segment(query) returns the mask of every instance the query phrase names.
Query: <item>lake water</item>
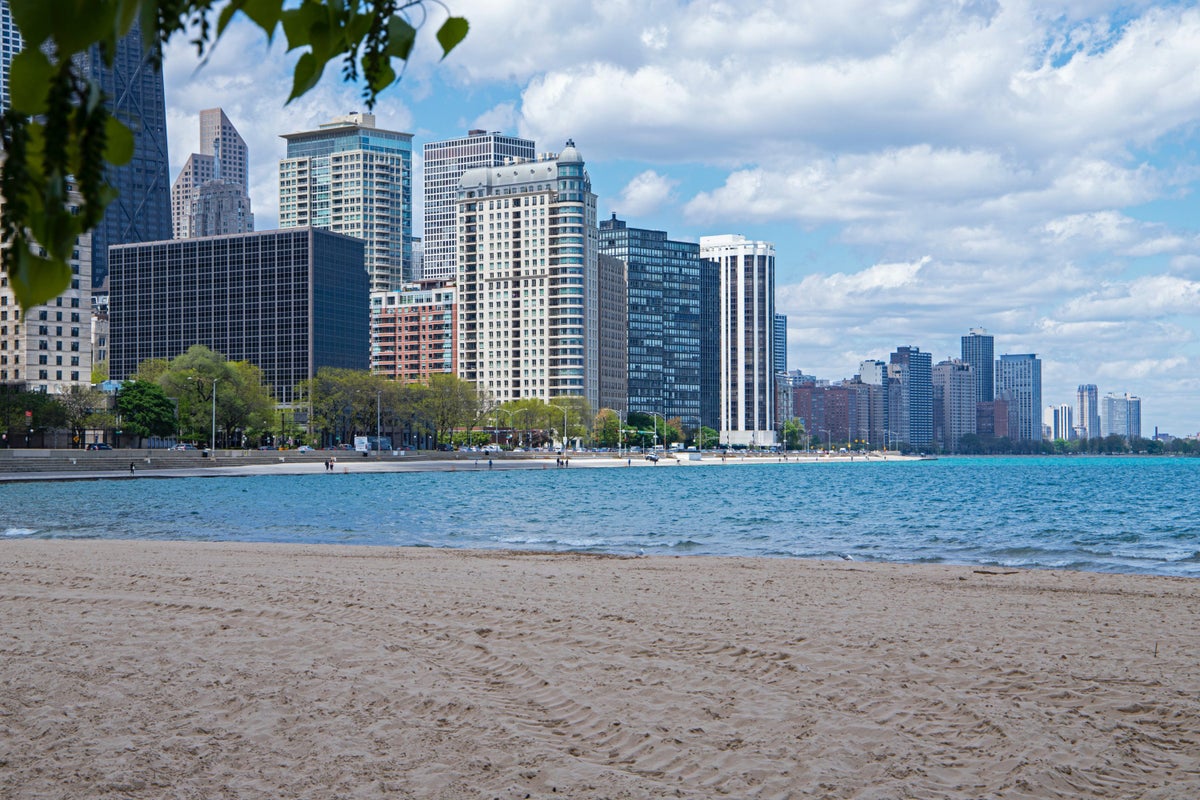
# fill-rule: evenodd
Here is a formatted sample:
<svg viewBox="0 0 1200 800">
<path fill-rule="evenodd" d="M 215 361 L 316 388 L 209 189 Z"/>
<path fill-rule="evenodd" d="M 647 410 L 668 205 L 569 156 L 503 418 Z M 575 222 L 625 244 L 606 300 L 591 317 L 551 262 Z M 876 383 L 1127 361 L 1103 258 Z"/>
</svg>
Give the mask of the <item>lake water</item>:
<svg viewBox="0 0 1200 800">
<path fill-rule="evenodd" d="M 1200 459 L 1134 458 L 968 458 L 918 462 L 803 464 L 774 462 L 718 467 L 326 474 L 224 478 L 19 483 L 0 485 L 0 538 L 87 538 L 356 544 L 654 554 L 836 558 L 864 561 L 923 562 L 1200 576 Z"/>
</svg>

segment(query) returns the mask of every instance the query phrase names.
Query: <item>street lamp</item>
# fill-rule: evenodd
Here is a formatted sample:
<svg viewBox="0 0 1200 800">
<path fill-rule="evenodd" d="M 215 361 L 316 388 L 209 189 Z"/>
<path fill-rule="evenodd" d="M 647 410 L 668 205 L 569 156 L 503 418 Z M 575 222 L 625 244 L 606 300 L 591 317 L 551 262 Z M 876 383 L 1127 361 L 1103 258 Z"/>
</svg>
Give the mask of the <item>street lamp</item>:
<svg viewBox="0 0 1200 800">
<path fill-rule="evenodd" d="M 666 449 L 666 432 L 665 415 L 653 411 L 648 412 L 653 418 L 662 419 L 663 426 L 664 453 Z M 655 426 L 654 443 L 656 449 L 657 447 L 657 441 L 658 437 L 657 424 Z"/>
<path fill-rule="evenodd" d="M 831 433 L 828 429 L 820 428 L 819 431 L 825 433 L 827 437 L 827 452 L 831 452 Z"/>
<path fill-rule="evenodd" d="M 494 444 L 498 445 L 498 414 L 504 414 L 508 416 L 511 430 L 513 423 L 513 412 L 499 407 L 492 410 L 495 415 L 493 418 L 493 434 Z"/>
<path fill-rule="evenodd" d="M 547 404 L 548 408 L 553 408 L 562 411 L 563 415 L 562 447 L 562 453 L 565 457 L 567 446 L 567 408 L 551 404 Z"/>
</svg>

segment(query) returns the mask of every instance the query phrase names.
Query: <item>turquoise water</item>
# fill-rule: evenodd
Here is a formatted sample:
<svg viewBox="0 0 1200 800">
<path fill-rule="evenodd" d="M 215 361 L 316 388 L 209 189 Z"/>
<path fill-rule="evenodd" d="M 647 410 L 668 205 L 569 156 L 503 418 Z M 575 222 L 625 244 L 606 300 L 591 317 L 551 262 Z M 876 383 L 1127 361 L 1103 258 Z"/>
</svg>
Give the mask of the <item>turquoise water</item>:
<svg viewBox="0 0 1200 800">
<path fill-rule="evenodd" d="M 1132 458 L 994 458 L 908 462 L 825 464 L 768 463 L 720 467 L 333 474 L 220 478 L 25 483 L 0 485 L 0 539 L 30 537 L 322 543 L 660 554 L 838 558 L 860 561 L 923 562 L 1200 576 L 1200 459 Z"/>
</svg>

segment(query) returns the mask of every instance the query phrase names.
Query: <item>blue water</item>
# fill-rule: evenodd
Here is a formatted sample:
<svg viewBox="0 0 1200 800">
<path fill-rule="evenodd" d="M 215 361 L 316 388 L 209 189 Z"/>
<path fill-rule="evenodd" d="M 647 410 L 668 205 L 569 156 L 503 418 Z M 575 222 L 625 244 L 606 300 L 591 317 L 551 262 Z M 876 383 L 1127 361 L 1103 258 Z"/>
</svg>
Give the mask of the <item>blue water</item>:
<svg viewBox="0 0 1200 800">
<path fill-rule="evenodd" d="M 0 484 L 0 540 L 34 537 L 359 544 L 590 552 L 785 557 L 1071 569 L 1200 577 L 1200 459 L 1070 458 L 994 458 L 907 462 L 827 464 L 768 463 L 718 467 L 333 474 Z"/>
</svg>

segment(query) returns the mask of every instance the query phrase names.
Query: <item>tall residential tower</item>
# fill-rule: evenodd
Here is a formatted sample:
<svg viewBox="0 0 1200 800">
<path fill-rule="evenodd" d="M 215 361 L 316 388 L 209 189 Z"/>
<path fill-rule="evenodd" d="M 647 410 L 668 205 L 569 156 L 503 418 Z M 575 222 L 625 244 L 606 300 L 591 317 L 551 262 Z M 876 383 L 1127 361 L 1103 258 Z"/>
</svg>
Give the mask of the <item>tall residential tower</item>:
<svg viewBox="0 0 1200 800">
<path fill-rule="evenodd" d="M 629 227 L 615 215 L 599 224 L 601 253 L 618 258 L 627 265 L 628 305 L 627 411 L 646 414 L 659 413 L 666 419 L 678 417 L 686 431 L 699 427 L 701 412 L 701 294 L 699 244 L 669 240 L 667 232 Z"/>
<path fill-rule="evenodd" d="M 599 320 L 600 285 L 596 201 L 584 160 L 569 139 L 561 154 L 532 161 L 468 170 L 461 178 L 456 216 L 458 228 L 459 357 L 456 364 L 459 376 L 474 383 L 500 403 L 529 397 L 545 400 L 569 396 L 584 396 L 594 410 L 599 406 L 600 325 Z"/>
<path fill-rule="evenodd" d="M 972 366 L 976 384 L 977 402 L 986 403 L 995 400 L 995 378 L 994 337 L 988 334 L 986 330 L 981 328 L 971 328 L 968 335 L 961 337 L 961 360 Z"/>
<path fill-rule="evenodd" d="M 481 130 L 472 130 L 463 138 L 426 143 L 423 148 L 424 231 L 423 235 L 424 259 L 419 279 L 449 281 L 456 278 L 456 247 L 457 241 L 455 215 L 460 179 L 468 169 L 499 166 L 512 162 L 533 160 L 535 156 L 534 141 Z"/>
<path fill-rule="evenodd" d="M 1015 419 L 1016 427 L 1008 431 L 1009 438 L 1018 441 L 1042 441 L 1041 361 L 1033 354 L 1005 354 L 995 363 L 997 396 L 1006 395 L 1010 405 L 1010 419 Z"/>
<path fill-rule="evenodd" d="M 315 130 L 283 135 L 287 143 L 287 155 L 280 163 L 279 188 L 279 222 L 281 228 L 312 226 L 350 235 L 365 241 L 366 266 L 372 291 L 400 290 L 411 273 L 412 243 L 411 134 L 377 128 L 374 114 L 352 113 L 321 125 Z"/>
<path fill-rule="evenodd" d="M 743 235 L 701 236 L 700 257 L 717 263 L 720 279 L 720 390 L 719 429 L 722 445 L 771 446 L 776 443 L 774 377 L 775 360 L 773 356 L 775 317 L 774 299 L 775 247 L 769 242 L 747 240 Z"/>
</svg>

